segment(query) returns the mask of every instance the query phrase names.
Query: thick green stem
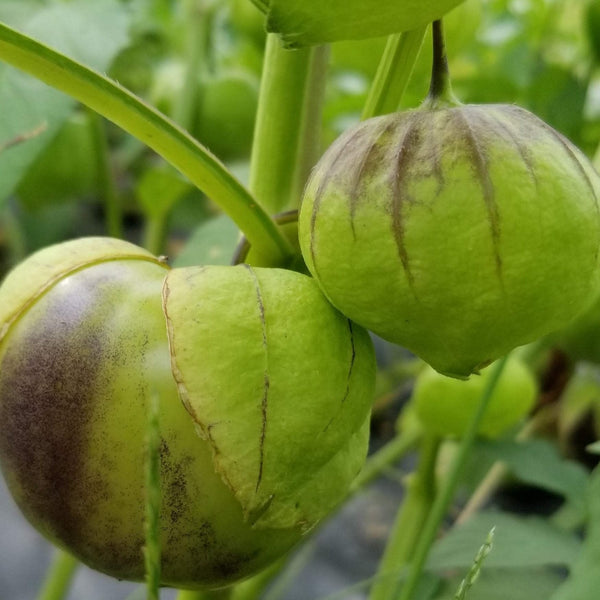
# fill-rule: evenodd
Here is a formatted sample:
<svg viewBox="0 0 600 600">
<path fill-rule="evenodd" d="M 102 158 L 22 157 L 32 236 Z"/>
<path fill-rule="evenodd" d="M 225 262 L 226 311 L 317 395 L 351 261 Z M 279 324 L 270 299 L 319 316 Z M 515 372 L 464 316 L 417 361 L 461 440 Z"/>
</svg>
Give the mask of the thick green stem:
<svg viewBox="0 0 600 600">
<path fill-rule="evenodd" d="M 371 589 L 370 600 L 392 600 L 396 598 L 399 585 L 400 574 L 411 558 L 415 546 L 435 498 L 435 468 L 440 440 L 436 437 L 427 436 L 422 440 L 418 469 L 406 479 L 405 496 L 389 537 L 385 551 L 379 566 L 375 582 Z"/>
<path fill-rule="evenodd" d="M 469 456 L 488 405 L 506 363 L 507 356 L 496 363 L 480 400 L 478 408 L 469 425 L 451 465 L 445 481 L 435 500 L 422 531 L 414 553 L 407 579 L 397 600 L 412 600 L 418 584 L 432 544 L 442 521 L 447 512 L 461 477 L 465 465 Z"/>
<path fill-rule="evenodd" d="M 0 60 L 18 68 L 73 97 L 115 123 L 148 145 L 186 176 L 223 209 L 237 224 L 247 237 L 265 264 L 284 265 L 293 252 L 289 243 L 276 225 L 243 186 L 225 167 L 219 160 L 187 133 L 160 113 L 114 82 L 103 76 L 1 23 L 0 24 Z"/>
<path fill-rule="evenodd" d="M 361 116 L 363 120 L 376 116 L 391 113 L 397 110 L 411 75 L 428 27 L 423 27 L 415 30 L 389 36 L 384 52 L 371 87 Z"/>
<path fill-rule="evenodd" d="M 328 52 L 328 48 L 324 46 L 291 51 L 284 49 L 275 34 L 268 34 L 267 39 L 252 153 L 250 180 L 250 190 L 263 206 L 273 213 L 297 207 L 309 172 L 319 156 L 319 137 L 321 112 Z"/>
<path fill-rule="evenodd" d="M 67 595 L 75 572 L 78 565 L 77 560 L 62 550 L 57 550 L 51 566 L 46 576 L 46 579 L 38 595 L 37 600 L 63 600 Z"/>
<path fill-rule="evenodd" d="M 100 191 L 105 209 L 105 216 L 106 230 L 109 236 L 117 238 L 123 238 L 122 209 L 112 167 L 110 161 L 110 156 L 106 132 L 105 124 L 100 116 L 94 111 L 88 110 L 88 118 L 91 120 L 94 139 L 95 155 L 97 166 Z"/>
</svg>

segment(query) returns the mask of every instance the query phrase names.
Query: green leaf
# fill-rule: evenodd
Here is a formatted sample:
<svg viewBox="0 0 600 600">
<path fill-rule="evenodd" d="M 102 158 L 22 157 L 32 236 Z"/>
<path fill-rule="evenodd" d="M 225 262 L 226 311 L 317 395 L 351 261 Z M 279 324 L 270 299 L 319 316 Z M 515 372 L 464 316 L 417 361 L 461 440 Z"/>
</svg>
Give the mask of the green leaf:
<svg viewBox="0 0 600 600">
<path fill-rule="evenodd" d="M 479 578 L 476 585 L 469 591 L 468 600 L 549 600 L 551 595 L 562 580 L 561 574 L 549 569 L 484 569 Z M 442 593 L 436 596 L 434 600 L 453 600 L 453 595 L 460 578 L 456 578 L 449 581 L 443 589 Z M 596 596 L 590 596 L 585 600 L 590 600 Z"/>
<path fill-rule="evenodd" d="M 0 65 L 0 104 L 3 108 L 0 120 L 0 145 L 45 126 L 44 132 L 5 150 L 0 154 L 0 202 L 4 201 L 13 191 L 37 156 L 49 144 L 71 112 L 75 104 L 73 100 L 36 80 L 4 65 Z M 106 70 L 116 53 L 126 45 L 129 20 L 123 4 L 115 0 L 87 1 L 56 4 L 40 10 L 23 24 L 23 30 L 33 37 L 56 47 L 76 60 L 87 63 L 101 70 Z M 10 11 L 0 12 L 0 16 L 11 17 Z M 17 18 L 17 24 L 21 25 L 23 18 Z"/>
<path fill-rule="evenodd" d="M 423 26 L 440 17 L 459 4 L 463 0 L 434 0 L 426 2 L 422 0 L 327 0 L 270 0 L 267 16 L 267 30 L 279 34 L 286 46 L 293 47 L 312 45 L 335 41 L 370 38 L 410 30 Z"/>
<path fill-rule="evenodd" d="M 495 526 L 494 550 L 486 560 L 486 568 L 516 568 L 550 566 L 570 566 L 581 546 L 579 540 L 573 535 L 559 529 L 546 520 L 536 517 L 520 517 L 496 511 L 485 511 L 474 516 L 464 524 L 452 530 L 434 546 L 427 567 L 432 570 L 461 569 L 471 568 L 474 552 L 481 544 L 481 540 L 487 536 L 491 528 Z"/>
<path fill-rule="evenodd" d="M 239 229 L 227 215 L 222 214 L 205 222 L 194 231 L 183 250 L 172 263 L 177 268 L 198 265 L 229 265 L 239 239 Z"/>
<path fill-rule="evenodd" d="M 551 600 L 590 600 L 598 597 L 598 591 L 600 587 L 600 570 L 598 566 L 600 562 L 600 471 L 598 467 L 591 476 L 587 495 L 589 520 L 584 543 L 581 551 L 571 571 L 569 578 L 551 598 Z"/>
<path fill-rule="evenodd" d="M 585 468 L 576 462 L 562 458 L 554 445 L 544 440 L 533 440 L 522 442 L 518 442 L 510 440 L 502 440 L 482 443 L 478 446 L 479 455 L 483 461 L 484 457 L 505 462 L 513 474 L 521 481 L 541 488 L 564 497 L 582 512 L 584 509 L 584 498 L 587 486 L 588 473 Z"/>
</svg>

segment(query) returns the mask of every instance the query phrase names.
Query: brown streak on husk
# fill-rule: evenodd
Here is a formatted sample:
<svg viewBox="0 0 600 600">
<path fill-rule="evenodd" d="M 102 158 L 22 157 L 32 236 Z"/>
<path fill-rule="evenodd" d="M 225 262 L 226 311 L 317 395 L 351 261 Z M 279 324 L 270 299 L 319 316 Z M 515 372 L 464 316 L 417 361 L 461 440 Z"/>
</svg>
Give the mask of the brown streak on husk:
<svg viewBox="0 0 600 600">
<path fill-rule="evenodd" d="M 468 106 L 451 110 L 451 114 L 455 116 L 456 127 L 456 133 L 460 136 L 461 132 L 465 148 L 471 161 L 483 193 L 483 198 L 487 211 L 495 257 L 496 269 L 499 280 L 502 281 L 502 260 L 499 249 L 500 235 L 500 219 L 495 196 L 495 190 L 488 171 L 487 157 L 472 129 L 471 125 L 467 116 L 469 110 Z"/>
<path fill-rule="evenodd" d="M 406 188 L 407 181 L 410 177 L 411 166 L 421 143 L 420 116 L 415 112 L 408 122 L 408 126 L 394 152 L 392 161 L 391 188 L 392 205 L 391 210 L 392 230 L 396 244 L 399 257 L 408 280 L 409 285 L 414 292 L 414 278 L 410 266 L 410 262 L 404 239 L 404 224 L 402 218 L 402 209 L 405 202 L 410 200 Z"/>
<path fill-rule="evenodd" d="M 266 364 L 264 373 L 263 394 L 261 402 L 261 429 L 259 441 L 259 467 L 255 492 L 258 492 L 262 480 L 264 464 L 264 457 L 265 443 L 267 424 L 267 417 L 270 382 L 267 351 L 267 337 L 265 313 L 264 305 L 261 293 L 258 279 L 252 268 L 248 264 L 244 266 L 250 274 L 255 288 L 262 329 L 263 347 L 265 352 Z"/>
</svg>

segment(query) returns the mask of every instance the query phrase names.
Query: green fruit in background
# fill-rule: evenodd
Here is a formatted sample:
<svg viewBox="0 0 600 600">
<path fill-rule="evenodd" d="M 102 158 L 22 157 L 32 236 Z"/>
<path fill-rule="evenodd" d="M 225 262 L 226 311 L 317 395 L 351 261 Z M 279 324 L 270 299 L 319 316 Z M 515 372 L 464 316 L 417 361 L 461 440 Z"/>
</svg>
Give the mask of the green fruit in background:
<svg viewBox="0 0 600 600">
<path fill-rule="evenodd" d="M 477 409 L 482 396 L 493 370 L 489 367 L 465 381 L 447 377 L 437 372 L 430 367 L 426 367 L 417 377 L 412 397 L 412 402 L 417 416 L 426 430 L 439 436 L 462 437 L 466 431 Z M 492 395 L 478 431 L 479 435 L 490 438 L 497 438 L 521 421 L 533 407 L 537 392 L 537 384 L 533 375 L 526 365 L 512 356 L 508 360 Z"/>
<path fill-rule="evenodd" d="M 300 242 L 306 264 L 332 303 L 345 315 L 389 341 L 403 345 L 444 374 L 465 377 L 510 351 L 565 325 L 589 305 L 599 290 L 600 215 L 598 202 L 599 178 L 583 154 L 554 130 L 526 110 L 510 105 L 471 105 L 428 108 L 366 120 L 345 133 L 324 154 L 307 185 L 299 219 Z"/>
<path fill-rule="evenodd" d="M 230 0 L 230 20 L 234 30 L 246 36 L 251 39 L 258 45 L 264 45 L 266 34 L 265 17 L 257 7 L 253 4 L 251 0 Z"/>
<path fill-rule="evenodd" d="M 292 272 L 247 267 L 194 267 L 172 270 L 139 247 L 110 238 L 89 238 L 52 246 L 32 256 L 10 274 L 0 290 L 0 461 L 7 483 L 23 512 L 40 532 L 92 567 L 119 578 L 137 580 L 144 578 L 144 476 L 146 413 L 150 396 L 156 394 L 159 401 L 161 505 L 162 584 L 191 589 L 226 585 L 256 572 L 284 553 L 342 499 L 366 454 L 375 365 L 370 338 L 331 307 L 311 278 Z"/>
<path fill-rule="evenodd" d="M 253 75 L 243 72 L 232 71 L 205 77 L 201 82 L 199 92 L 199 108 L 196 124 L 192 131 L 198 140 L 223 160 L 230 160 L 248 157 L 251 150 L 258 99 L 259 81 Z"/>
<path fill-rule="evenodd" d="M 94 192 L 98 184 L 98 169 L 94 129 L 89 115 L 83 112 L 75 111 L 65 123 L 54 138 L 31 166 L 18 188 L 19 199 L 28 209 L 37 209 L 53 204 L 79 199 Z"/>
</svg>

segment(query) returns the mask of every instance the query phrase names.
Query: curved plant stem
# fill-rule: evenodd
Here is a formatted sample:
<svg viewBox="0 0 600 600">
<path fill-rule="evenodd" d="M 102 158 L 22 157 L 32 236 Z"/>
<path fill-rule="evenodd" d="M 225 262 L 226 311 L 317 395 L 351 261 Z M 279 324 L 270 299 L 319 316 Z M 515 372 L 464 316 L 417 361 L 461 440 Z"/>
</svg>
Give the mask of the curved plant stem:
<svg viewBox="0 0 600 600">
<path fill-rule="evenodd" d="M 396 598 L 399 585 L 399 577 L 405 565 L 409 562 L 423 525 L 428 515 L 435 497 L 435 469 L 439 445 L 439 438 L 431 436 L 425 436 L 422 441 L 418 469 L 406 479 L 405 496 L 391 531 L 384 554 L 380 562 L 375 581 L 371 589 L 370 600 L 392 600 Z"/>
<path fill-rule="evenodd" d="M 18 68 L 73 97 L 115 123 L 148 145 L 185 175 L 224 210 L 238 225 L 267 264 L 284 264 L 292 253 L 291 247 L 276 225 L 242 185 L 224 166 L 220 161 L 182 129 L 131 93 L 105 77 L 1 23 L 0 24 L 0 60 Z"/>
<path fill-rule="evenodd" d="M 361 116 L 363 120 L 376 116 L 391 113 L 397 110 L 411 75 L 428 27 L 421 28 L 399 34 L 389 36 L 384 52 L 371 87 Z"/>
<path fill-rule="evenodd" d="M 308 173 L 318 158 L 320 122 L 328 53 L 326 45 L 292 51 L 284 49 L 276 35 L 270 33 L 267 38 L 256 122 L 254 133 L 250 177 L 250 189 L 254 195 L 269 212 L 273 213 L 297 207 Z"/>
<path fill-rule="evenodd" d="M 61 550 L 57 550 L 50 568 L 46 576 L 46 579 L 38 595 L 37 600 L 63 600 L 66 596 L 69 590 L 74 574 L 79 563 L 76 559 L 69 554 Z"/>
<path fill-rule="evenodd" d="M 505 365 L 508 355 L 496 363 L 481 397 L 477 411 L 467 429 L 452 463 L 445 481 L 434 502 L 417 543 L 406 581 L 397 600 L 412 600 L 424 567 L 430 549 L 442 521 L 452 500 L 477 434 L 478 429 Z"/>
<path fill-rule="evenodd" d="M 105 214 L 106 230 L 109 236 L 117 238 L 123 238 L 122 210 L 120 201 L 117 190 L 111 165 L 105 125 L 101 117 L 94 111 L 88 109 L 88 118 L 91 119 L 99 181 L 99 185 L 105 209 Z"/>
</svg>

